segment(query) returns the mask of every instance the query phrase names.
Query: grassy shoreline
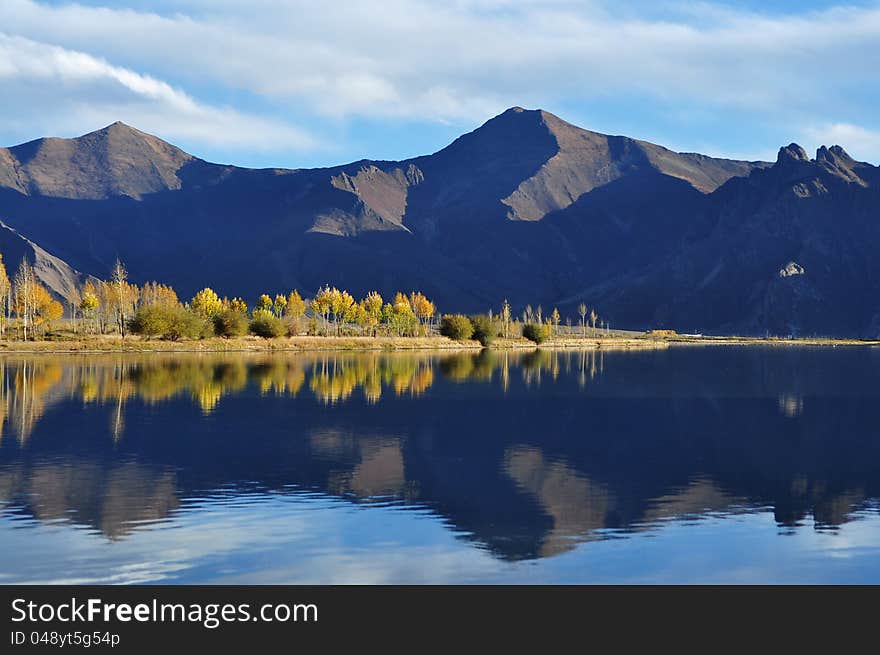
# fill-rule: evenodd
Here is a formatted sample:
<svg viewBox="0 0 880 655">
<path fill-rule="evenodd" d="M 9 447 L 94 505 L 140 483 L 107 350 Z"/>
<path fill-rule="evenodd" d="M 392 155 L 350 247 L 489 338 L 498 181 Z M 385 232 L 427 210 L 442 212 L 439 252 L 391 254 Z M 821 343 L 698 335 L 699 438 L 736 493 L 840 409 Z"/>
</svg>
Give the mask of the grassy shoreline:
<svg viewBox="0 0 880 655">
<path fill-rule="evenodd" d="M 480 350 L 481 346 L 477 341 L 455 341 L 443 336 L 418 337 L 304 336 L 265 339 L 257 337 L 213 338 L 197 340 L 167 341 L 130 336 L 123 339 L 115 335 L 87 336 L 63 335 L 49 340 L 35 341 L 0 340 L 0 353 L 84 353 L 125 352 L 300 352 L 333 351 Z M 880 341 L 868 341 L 848 339 L 806 338 L 802 339 L 735 337 L 694 337 L 676 336 L 657 338 L 642 336 L 605 335 L 600 337 L 579 337 L 569 336 L 552 338 L 539 346 L 523 338 L 497 338 L 491 348 L 498 350 L 573 349 L 633 350 L 640 349 L 661 349 L 681 345 L 739 345 L 794 346 L 880 345 Z"/>
</svg>

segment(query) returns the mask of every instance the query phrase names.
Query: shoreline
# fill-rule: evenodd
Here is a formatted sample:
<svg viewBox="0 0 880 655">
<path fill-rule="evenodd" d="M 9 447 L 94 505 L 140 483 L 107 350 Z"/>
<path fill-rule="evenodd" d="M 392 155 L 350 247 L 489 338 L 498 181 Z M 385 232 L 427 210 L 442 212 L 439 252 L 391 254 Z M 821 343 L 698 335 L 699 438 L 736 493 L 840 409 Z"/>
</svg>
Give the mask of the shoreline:
<svg viewBox="0 0 880 655">
<path fill-rule="evenodd" d="M 212 338 L 202 340 L 168 341 L 128 337 L 124 340 L 115 335 L 39 341 L 0 341 L 0 354 L 40 354 L 157 353 L 170 352 L 193 353 L 222 352 L 266 352 L 413 351 L 478 351 L 483 348 L 477 341 L 455 341 L 443 336 L 419 337 L 366 337 L 362 336 L 342 337 L 303 336 L 266 339 L 255 337 L 243 337 L 230 339 Z M 660 350 L 675 346 L 879 346 L 880 340 L 868 340 L 815 338 L 697 337 L 672 336 L 661 337 L 611 335 L 596 337 L 562 337 L 552 338 L 539 345 L 522 338 L 497 338 L 490 348 L 497 351 L 516 350 Z"/>
</svg>

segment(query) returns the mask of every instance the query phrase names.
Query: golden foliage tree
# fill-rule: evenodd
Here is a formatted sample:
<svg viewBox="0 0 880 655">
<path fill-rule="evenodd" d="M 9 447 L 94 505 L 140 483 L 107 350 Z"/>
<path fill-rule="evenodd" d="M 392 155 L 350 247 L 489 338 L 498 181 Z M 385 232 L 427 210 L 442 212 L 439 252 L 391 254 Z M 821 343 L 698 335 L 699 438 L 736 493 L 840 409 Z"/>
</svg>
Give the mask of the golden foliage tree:
<svg viewBox="0 0 880 655">
<path fill-rule="evenodd" d="M 426 323 L 434 316 L 435 310 L 434 304 L 421 292 L 413 291 L 410 295 L 409 300 L 410 306 L 412 310 L 422 324 Z"/>
<path fill-rule="evenodd" d="M 177 306 L 179 302 L 178 296 L 172 287 L 152 281 L 143 285 L 140 295 L 140 306 L 161 306 L 170 307 Z"/>
<path fill-rule="evenodd" d="M 92 281 L 88 280 L 85 284 L 81 293 L 80 304 L 79 308 L 84 318 L 96 321 L 96 316 L 99 305 L 98 293 Z M 94 326 L 97 330 L 97 325 Z"/>
<path fill-rule="evenodd" d="M 302 317 L 306 309 L 306 303 L 300 295 L 298 291 L 294 289 L 289 295 L 287 299 L 286 313 L 294 319 L 297 320 Z"/>
<path fill-rule="evenodd" d="M 34 328 L 44 333 L 51 328 L 53 323 L 58 320 L 63 316 L 63 305 L 52 297 L 50 293 L 41 285 L 38 282 L 34 287 Z"/>
<path fill-rule="evenodd" d="M 277 294 L 274 299 L 273 303 L 273 307 L 276 317 L 281 317 L 285 310 L 288 302 L 287 297 L 282 294 Z"/>
<path fill-rule="evenodd" d="M 274 311 L 274 305 L 271 297 L 267 294 L 263 294 L 259 297 L 256 308 L 262 310 L 270 312 Z"/>
<path fill-rule="evenodd" d="M 224 299 L 224 307 L 229 310 L 243 314 L 248 314 L 248 305 L 241 297 L 235 297 L 230 300 Z"/>
<path fill-rule="evenodd" d="M 365 325 L 371 329 L 373 336 L 376 336 L 376 330 L 382 318 L 383 297 L 376 291 L 370 291 L 360 303 L 364 311 Z"/>
<path fill-rule="evenodd" d="M 190 307 L 192 311 L 206 319 L 212 319 L 223 311 L 223 303 L 217 294 L 211 288 L 207 287 L 196 293 L 190 302 Z"/>
</svg>

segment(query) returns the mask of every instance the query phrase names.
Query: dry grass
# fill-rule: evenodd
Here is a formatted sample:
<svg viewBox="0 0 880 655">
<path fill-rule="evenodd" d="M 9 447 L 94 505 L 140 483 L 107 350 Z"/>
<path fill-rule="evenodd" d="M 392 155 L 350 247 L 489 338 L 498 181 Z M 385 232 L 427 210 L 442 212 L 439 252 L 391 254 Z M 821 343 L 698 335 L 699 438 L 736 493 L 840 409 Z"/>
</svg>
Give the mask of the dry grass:
<svg viewBox="0 0 880 655">
<path fill-rule="evenodd" d="M 481 346 L 475 342 L 456 342 L 444 337 L 321 337 L 303 336 L 266 339 L 257 337 L 215 338 L 192 340 L 169 341 L 158 339 L 148 339 L 136 336 L 127 336 L 124 340 L 115 335 L 60 335 L 50 340 L 36 341 L 0 341 L 0 352 L 141 352 L 168 351 L 191 352 L 258 351 L 382 350 L 453 349 L 477 349 Z"/>
<path fill-rule="evenodd" d="M 91 352 L 225 352 L 320 351 L 429 350 L 474 350 L 482 348 L 477 341 L 456 341 L 440 336 L 417 337 L 313 336 L 284 337 L 267 339 L 251 336 L 226 339 L 222 338 L 174 341 L 128 336 L 123 340 L 118 335 L 76 335 L 72 333 L 59 333 L 46 340 L 36 341 L 0 340 L 0 352 L 86 353 Z M 661 349 L 676 345 L 880 345 L 880 341 L 817 338 L 803 339 L 732 337 L 641 336 L 612 334 L 601 336 L 559 336 L 550 338 L 539 347 L 545 349 L 594 349 L 613 350 Z M 493 342 L 492 348 L 502 350 L 533 350 L 539 346 L 523 338 L 499 338 Z"/>
</svg>

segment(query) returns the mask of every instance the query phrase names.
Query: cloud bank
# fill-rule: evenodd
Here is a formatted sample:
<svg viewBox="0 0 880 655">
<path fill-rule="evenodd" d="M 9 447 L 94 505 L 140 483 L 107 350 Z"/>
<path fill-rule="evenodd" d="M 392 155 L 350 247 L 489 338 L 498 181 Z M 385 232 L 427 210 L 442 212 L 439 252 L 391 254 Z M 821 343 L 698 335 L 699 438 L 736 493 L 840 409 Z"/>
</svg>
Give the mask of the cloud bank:
<svg viewBox="0 0 880 655">
<path fill-rule="evenodd" d="M 182 134 L 207 142 L 262 144 L 270 148 L 314 148 L 317 140 L 302 127 L 355 119 L 377 119 L 474 124 L 514 104 L 529 106 L 590 106 L 648 102 L 656 111 L 686 121 L 689 112 L 728 114 L 792 127 L 795 136 L 812 137 L 819 125 L 848 124 L 861 145 L 849 144 L 854 153 L 880 158 L 880 147 L 871 138 L 877 94 L 865 90 L 874 86 L 880 31 L 880 6 L 843 6 L 796 13 L 758 13 L 715 4 L 664 3 L 662 15 L 653 3 L 574 2 L 565 0 L 455 0 L 444 4 L 425 0 L 348 1 L 341 4 L 302 1 L 161 0 L 145 5 L 48 4 L 29 0 L 6 0 L 1 4 L 0 80 L 15 87 L 18 105 L 31 107 L 32 119 L 49 125 L 57 115 L 42 116 L 42 99 L 76 107 L 68 123 L 80 125 L 93 115 L 108 116 L 125 104 L 137 118 L 168 126 L 162 134 Z M 7 109 L 0 109 L 0 121 L 16 120 Z M 50 91 L 40 80 L 56 85 Z"/>
</svg>

